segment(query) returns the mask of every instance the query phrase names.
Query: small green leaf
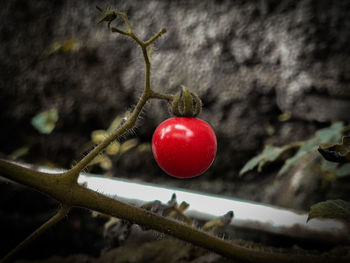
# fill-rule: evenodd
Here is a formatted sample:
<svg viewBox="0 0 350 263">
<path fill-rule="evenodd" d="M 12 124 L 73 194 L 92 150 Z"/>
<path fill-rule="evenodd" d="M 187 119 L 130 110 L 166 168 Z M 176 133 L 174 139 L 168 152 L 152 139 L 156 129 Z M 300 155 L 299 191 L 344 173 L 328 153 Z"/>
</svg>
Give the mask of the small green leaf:
<svg viewBox="0 0 350 263">
<path fill-rule="evenodd" d="M 247 172 L 255 168 L 259 163 L 262 159 L 262 154 L 261 154 L 259 155 L 258 155 L 249 160 L 240 171 L 239 174 L 242 175 Z"/>
<path fill-rule="evenodd" d="M 279 176 L 285 173 L 301 160 L 304 157 L 311 152 L 315 151 L 320 143 L 331 142 L 336 142 L 340 140 L 342 134 L 342 130 L 344 126 L 342 122 L 337 122 L 328 127 L 317 131 L 315 135 L 312 139 L 305 141 L 294 156 L 287 160 L 283 166 L 280 170 L 278 174 Z"/>
<path fill-rule="evenodd" d="M 293 148 L 299 146 L 294 144 L 292 145 L 287 145 L 283 147 L 277 147 L 269 145 L 265 146 L 265 147 L 262 153 L 256 156 L 247 162 L 243 168 L 241 169 L 240 174 L 241 175 L 253 169 L 257 166 L 258 166 L 258 172 L 261 172 L 263 167 L 266 163 L 275 161 L 285 152 Z"/>
<path fill-rule="evenodd" d="M 322 145 L 319 146 L 318 150 L 325 159 L 332 162 L 343 163 L 349 163 L 350 161 L 350 136 L 344 136 L 342 139 L 342 143 L 340 144 L 333 144 L 329 143 Z"/>
<path fill-rule="evenodd" d="M 108 133 L 104 130 L 94 130 L 91 134 L 91 139 L 94 144 L 98 144 L 102 142 L 108 135 Z"/>
<path fill-rule="evenodd" d="M 308 142 L 304 143 L 303 143 L 299 150 L 297 152 L 294 156 L 286 160 L 284 165 L 282 167 L 278 173 L 278 175 L 281 175 L 285 173 L 300 160 L 307 154 L 314 149 L 315 149 L 316 146 L 313 141 Z"/>
<path fill-rule="evenodd" d="M 112 142 L 110 145 L 107 146 L 106 150 L 106 154 L 109 155 L 115 155 L 119 153 L 120 147 L 120 143 L 117 141 Z"/>
<path fill-rule="evenodd" d="M 335 122 L 329 127 L 321 129 L 320 130 L 316 132 L 315 141 L 319 142 L 317 143 L 328 142 L 336 142 L 340 140 L 342 132 L 342 130 L 344 127 L 343 123 L 341 122 Z"/>
<path fill-rule="evenodd" d="M 102 169 L 107 170 L 111 169 L 112 167 L 112 162 L 110 158 L 106 155 L 101 155 L 101 158 L 99 164 Z"/>
<path fill-rule="evenodd" d="M 137 151 L 140 152 L 150 152 L 152 149 L 152 147 L 150 143 L 143 143 L 139 145 L 138 144 Z"/>
<path fill-rule="evenodd" d="M 320 130 L 316 133 L 314 137 L 308 140 L 301 142 L 288 145 L 282 147 L 278 147 L 267 145 L 264 149 L 262 153 L 256 156 L 246 163 L 244 167 L 240 170 L 240 176 L 246 172 L 258 167 L 258 172 L 260 172 L 265 164 L 269 162 L 273 162 L 281 158 L 282 154 L 291 149 L 299 147 L 298 151 L 291 158 L 287 159 L 278 174 L 279 176 L 285 173 L 289 170 L 296 164 L 304 157 L 312 152 L 316 151 L 317 147 L 320 143 L 331 142 L 335 143 L 341 139 L 342 133 L 344 126 L 342 122 L 337 122 L 328 127 Z"/>
<path fill-rule="evenodd" d="M 120 154 L 122 154 L 128 151 L 137 146 L 138 142 L 138 140 L 136 139 L 131 139 L 126 141 L 122 144 L 121 145 L 120 150 Z"/>
<path fill-rule="evenodd" d="M 57 109 L 52 109 L 45 111 L 38 114 L 32 118 L 31 123 L 39 132 L 45 134 L 49 134 L 52 132 L 55 127 L 56 123 L 58 119 L 58 114 Z"/>
<path fill-rule="evenodd" d="M 28 154 L 30 149 L 28 146 L 25 146 L 21 147 L 17 149 L 10 154 L 10 157 L 15 160 L 23 156 Z"/>
<path fill-rule="evenodd" d="M 127 112 L 124 117 L 124 115 L 118 115 L 111 123 L 107 131 L 110 132 L 112 132 L 118 128 L 122 123 L 124 119 L 125 118 L 129 116 L 129 113 Z"/>
<path fill-rule="evenodd" d="M 96 164 L 100 164 L 99 165 L 102 169 L 107 170 L 111 169 L 112 165 L 112 161 L 111 160 L 108 156 L 104 154 L 101 154 L 97 156 L 88 164 L 88 166 L 92 166 Z"/>
<path fill-rule="evenodd" d="M 307 221 L 308 221 L 314 218 L 350 218 L 350 202 L 347 202 L 343 200 L 337 199 L 339 200 L 326 200 L 328 201 L 318 203 L 312 206 L 311 207 Z"/>
<path fill-rule="evenodd" d="M 62 42 L 54 42 L 50 48 L 48 49 L 47 54 L 48 56 L 53 54 L 61 52 L 65 53 L 70 52 L 74 52 L 78 51 L 81 47 L 81 43 L 80 42 L 73 38 L 72 38 Z"/>
</svg>

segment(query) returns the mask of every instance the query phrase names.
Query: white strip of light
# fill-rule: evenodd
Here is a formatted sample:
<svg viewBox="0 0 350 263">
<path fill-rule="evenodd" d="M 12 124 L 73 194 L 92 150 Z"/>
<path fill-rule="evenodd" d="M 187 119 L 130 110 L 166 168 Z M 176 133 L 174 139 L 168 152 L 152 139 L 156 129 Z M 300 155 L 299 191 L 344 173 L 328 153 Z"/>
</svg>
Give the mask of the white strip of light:
<svg viewBox="0 0 350 263">
<path fill-rule="evenodd" d="M 307 222 L 307 214 L 284 209 L 273 206 L 219 196 L 207 194 L 175 188 L 167 187 L 162 187 L 148 183 L 134 182 L 113 178 L 107 178 L 100 176 L 95 176 L 84 174 L 79 176 L 79 183 L 84 185 L 88 188 L 112 197 L 122 201 L 139 205 L 156 200 L 158 200 L 164 203 L 168 202 L 174 192 L 178 203 L 184 201 L 190 204 L 189 209 L 185 211 L 188 216 L 205 220 L 211 220 L 223 215 L 232 210 L 234 213 L 234 218 L 230 224 L 234 226 L 262 229 L 269 232 L 282 233 L 292 236 L 300 237 L 312 233 L 317 233 L 327 234 L 332 236 L 343 235 L 347 228 L 343 222 L 331 219 L 313 219 Z M 299 231 L 289 231 L 294 228 Z"/>
<path fill-rule="evenodd" d="M 307 222 L 308 214 L 259 203 L 235 199 L 176 188 L 157 186 L 159 185 L 113 178 L 107 178 L 102 176 L 83 173 L 78 177 L 78 183 L 83 185 L 90 189 L 125 202 L 139 205 L 157 200 L 167 203 L 175 192 L 178 204 L 184 201 L 190 204 L 190 208 L 185 211 L 185 214 L 191 217 L 208 221 L 224 215 L 229 211 L 234 211 L 234 218 L 231 223 L 232 226 L 243 227 L 254 229 L 262 231 L 281 234 L 287 236 L 302 238 L 311 238 L 318 239 L 319 237 L 329 241 L 340 240 L 350 245 L 349 229 L 347 225 L 341 221 L 333 219 L 313 219 Z M 42 167 L 38 170 L 48 173 L 54 173 L 63 172 L 61 170 Z M 26 167 L 31 167 L 27 164 L 20 164 Z"/>
</svg>

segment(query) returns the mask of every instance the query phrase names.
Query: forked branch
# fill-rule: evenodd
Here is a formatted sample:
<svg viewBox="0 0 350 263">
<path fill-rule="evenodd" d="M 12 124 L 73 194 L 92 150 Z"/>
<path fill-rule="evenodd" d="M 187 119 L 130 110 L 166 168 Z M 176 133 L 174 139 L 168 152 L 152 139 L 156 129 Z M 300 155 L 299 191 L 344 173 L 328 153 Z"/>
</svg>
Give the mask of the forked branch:
<svg viewBox="0 0 350 263">
<path fill-rule="evenodd" d="M 63 205 L 56 214 L 37 229 L 24 240 L 14 249 L 5 256 L 1 261 L 2 262 L 10 262 L 24 249 L 39 236 L 44 232 L 50 228 L 62 219 L 67 215 L 71 207 L 67 205 Z"/>
<path fill-rule="evenodd" d="M 10 260 L 30 242 L 65 216 L 71 207 L 82 207 L 133 222 L 192 243 L 241 262 L 296 262 L 348 262 L 348 258 L 325 257 L 314 255 L 296 255 L 259 251 L 242 247 L 221 239 L 181 222 L 155 214 L 147 210 L 132 206 L 108 197 L 79 185 L 77 181 L 79 175 L 84 168 L 102 151 L 113 141 L 133 128 L 142 109 L 149 99 L 161 99 L 172 103 L 174 95 L 158 93 L 152 90 L 150 84 L 150 73 L 151 63 L 146 49 L 164 33 L 165 29 L 161 30 L 147 41 L 140 40 L 133 31 L 125 14 L 114 10 L 107 10 L 97 7 L 105 16 L 98 23 L 107 22 L 108 29 L 116 17 L 121 17 L 127 27 L 127 31 L 113 27 L 111 31 L 130 37 L 140 46 L 143 53 L 145 64 L 145 85 L 142 95 L 130 116 L 123 125 L 114 131 L 71 169 L 58 174 L 49 174 L 40 172 L 0 159 L 0 172 L 2 176 L 15 182 L 29 186 L 55 199 L 63 204 L 58 213 L 44 224 L 5 257 L 2 261 Z"/>
</svg>

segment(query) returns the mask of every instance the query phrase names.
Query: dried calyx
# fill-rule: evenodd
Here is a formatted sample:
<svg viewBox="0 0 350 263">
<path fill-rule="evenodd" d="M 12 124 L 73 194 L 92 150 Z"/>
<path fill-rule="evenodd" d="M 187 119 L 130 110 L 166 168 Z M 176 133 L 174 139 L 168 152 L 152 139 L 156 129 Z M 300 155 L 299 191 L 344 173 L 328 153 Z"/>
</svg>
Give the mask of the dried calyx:
<svg viewBox="0 0 350 263">
<path fill-rule="evenodd" d="M 194 93 L 188 90 L 185 86 L 181 86 L 181 89 L 174 97 L 171 104 L 171 109 L 172 113 L 176 116 L 183 117 L 195 117 L 200 113 L 202 105 L 200 98 Z"/>
</svg>

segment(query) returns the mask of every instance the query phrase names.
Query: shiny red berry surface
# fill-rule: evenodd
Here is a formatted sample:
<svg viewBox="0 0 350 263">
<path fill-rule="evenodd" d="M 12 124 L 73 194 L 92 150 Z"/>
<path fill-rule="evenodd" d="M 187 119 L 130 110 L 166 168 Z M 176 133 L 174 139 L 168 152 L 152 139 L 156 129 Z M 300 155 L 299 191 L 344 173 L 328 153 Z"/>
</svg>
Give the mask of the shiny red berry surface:
<svg viewBox="0 0 350 263">
<path fill-rule="evenodd" d="M 152 142 L 152 149 L 155 159 L 160 167 L 169 175 L 179 178 L 188 178 L 198 176 L 207 170 L 212 163 L 215 157 L 217 149 L 217 143 L 215 133 L 208 123 L 200 119 L 192 117 L 173 117 L 162 122 L 156 129 L 153 135 Z"/>
</svg>

